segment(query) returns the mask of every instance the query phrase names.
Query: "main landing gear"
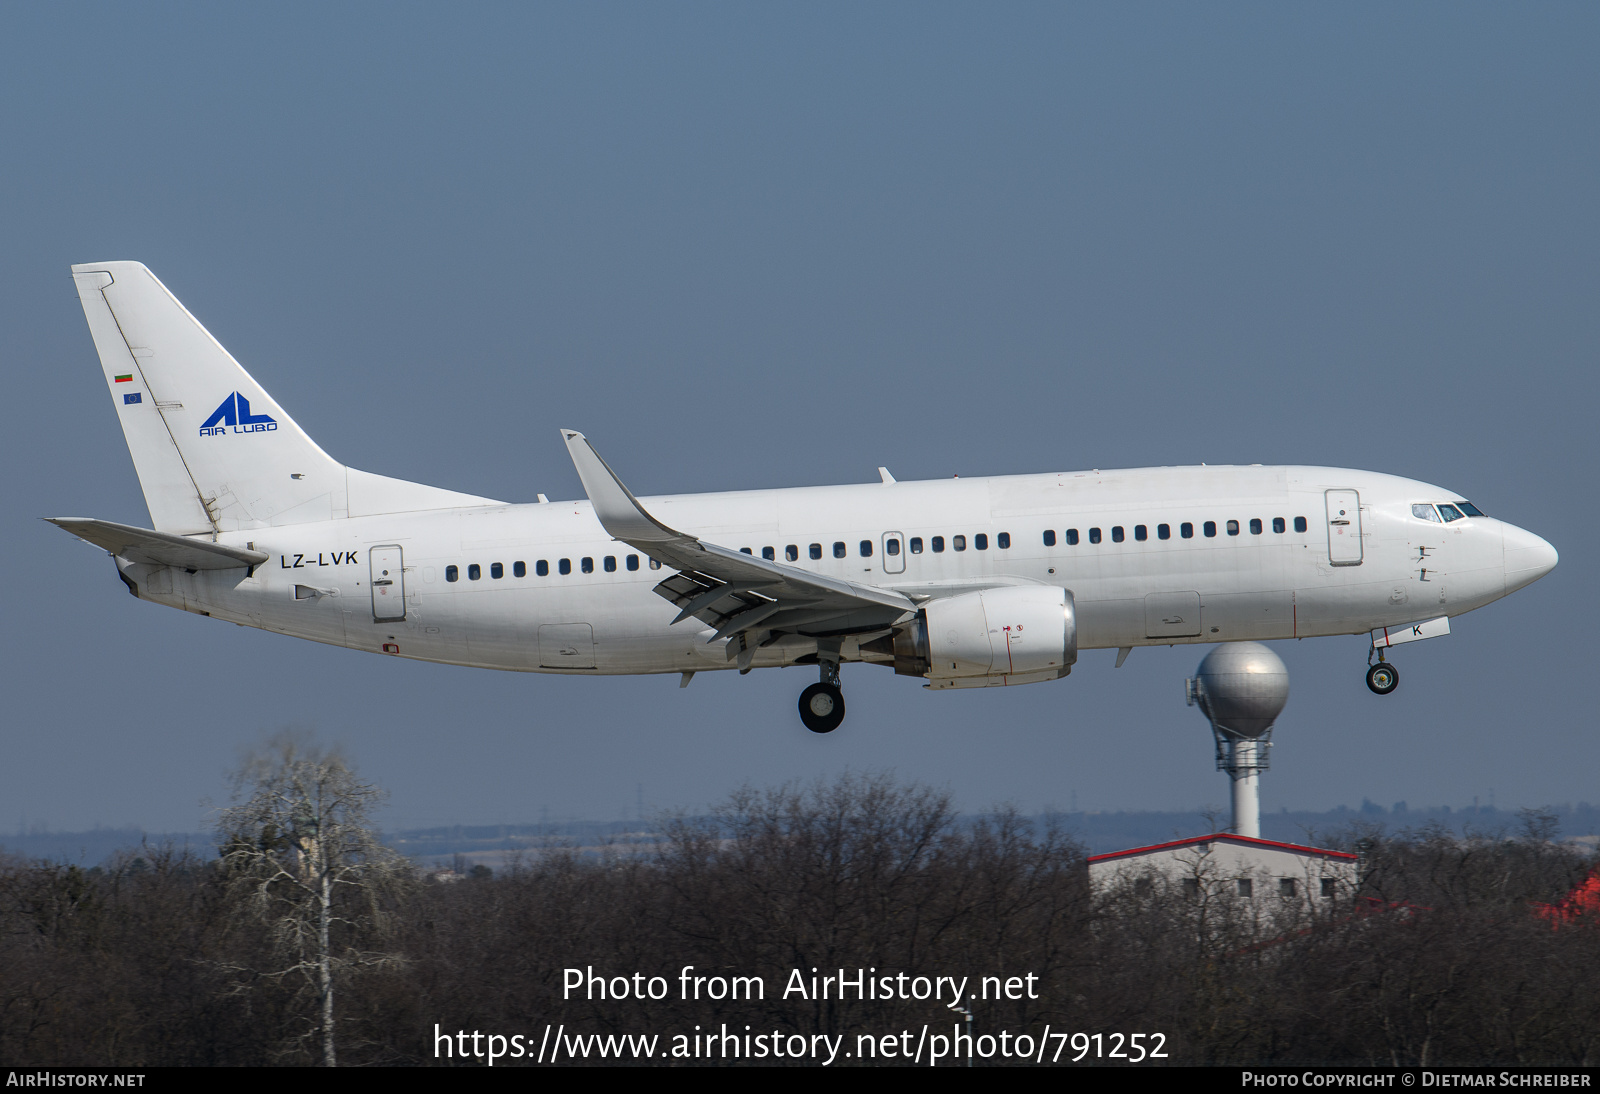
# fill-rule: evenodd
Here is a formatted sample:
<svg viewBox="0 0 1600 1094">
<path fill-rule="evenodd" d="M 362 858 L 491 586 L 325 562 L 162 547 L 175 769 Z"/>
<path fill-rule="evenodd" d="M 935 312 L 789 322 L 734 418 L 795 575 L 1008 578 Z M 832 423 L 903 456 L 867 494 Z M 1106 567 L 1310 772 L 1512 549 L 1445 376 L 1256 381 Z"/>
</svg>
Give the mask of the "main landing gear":
<svg viewBox="0 0 1600 1094">
<path fill-rule="evenodd" d="M 838 666 L 836 662 L 822 661 L 821 666 L 821 681 L 804 689 L 799 699 L 799 711 L 803 723 L 808 730 L 821 734 L 828 733 L 838 728 L 845 716 L 845 707 L 839 682 Z"/>
<path fill-rule="evenodd" d="M 1383 660 L 1383 651 L 1377 653 L 1380 659 L 1377 664 L 1371 664 L 1366 675 L 1367 686 L 1374 693 L 1380 695 L 1388 695 L 1398 687 L 1399 675 L 1397 668 Z"/>
</svg>

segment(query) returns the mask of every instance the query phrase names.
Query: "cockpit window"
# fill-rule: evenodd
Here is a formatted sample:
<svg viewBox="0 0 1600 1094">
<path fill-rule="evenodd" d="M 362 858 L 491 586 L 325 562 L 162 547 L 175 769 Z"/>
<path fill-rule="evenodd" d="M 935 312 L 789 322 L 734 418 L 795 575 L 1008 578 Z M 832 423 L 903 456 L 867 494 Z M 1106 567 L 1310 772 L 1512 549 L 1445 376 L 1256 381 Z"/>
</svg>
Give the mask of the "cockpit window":
<svg viewBox="0 0 1600 1094">
<path fill-rule="evenodd" d="M 1450 522 L 1464 518 L 1464 514 L 1453 505 L 1447 504 L 1440 504 L 1438 508 L 1445 522 Z"/>
<path fill-rule="evenodd" d="M 1435 511 L 1433 506 L 1429 504 L 1412 504 L 1411 510 L 1414 517 L 1421 519 L 1435 522 L 1439 522 L 1440 518 Z"/>
<path fill-rule="evenodd" d="M 1462 501 L 1455 504 L 1465 515 L 1471 517 L 1481 517 L 1485 515 L 1476 507 L 1470 503 Z"/>
</svg>

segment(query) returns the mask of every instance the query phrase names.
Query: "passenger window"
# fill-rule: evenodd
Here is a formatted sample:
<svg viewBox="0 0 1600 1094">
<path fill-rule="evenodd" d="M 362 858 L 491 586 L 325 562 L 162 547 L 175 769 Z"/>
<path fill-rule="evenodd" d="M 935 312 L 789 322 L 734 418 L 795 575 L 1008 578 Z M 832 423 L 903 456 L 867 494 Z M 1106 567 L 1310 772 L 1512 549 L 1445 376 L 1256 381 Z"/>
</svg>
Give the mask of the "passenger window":
<svg viewBox="0 0 1600 1094">
<path fill-rule="evenodd" d="M 885 550 L 887 555 L 892 556 L 898 556 L 900 553 L 900 541 L 895 538 L 888 538 L 885 543 Z"/>
<path fill-rule="evenodd" d="M 535 569 L 536 575 L 540 577 L 546 577 L 549 573 L 549 565 L 547 560 L 537 560 Z"/>
<path fill-rule="evenodd" d="M 1203 523 L 1203 531 L 1205 536 L 1209 538 L 1214 538 L 1217 534 L 1217 524 L 1213 521 L 1208 521 Z"/>
<path fill-rule="evenodd" d="M 472 581 L 480 580 L 482 575 L 480 564 L 470 564 L 468 568 L 468 579 Z"/>
<path fill-rule="evenodd" d="M 445 570 L 446 582 L 457 582 L 459 579 L 459 571 L 457 565 L 448 565 Z"/>
<path fill-rule="evenodd" d="M 1075 528 L 1065 530 L 1066 544 L 1074 546 L 1079 545 L 1080 539 L 1079 531 Z"/>
<path fill-rule="evenodd" d="M 1102 533 L 1100 527 L 1093 527 L 1089 529 L 1089 542 L 1092 544 L 1099 544 L 1102 539 Z"/>
<path fill-rule="evenodd" d="M 1180 526 L 1180 532 L 1181 538 L 1189 539 L 1194 537 L 1194 525 L 1190 522 L 1183 522 Z"/>
<path fill-rule="evenodd" d="M 748 547 L 743 547 L 739 549 L 741 553 L 753 556 L 753 552 L 752 548 Z"/>
<path fill-rule="evenodd" d="M 561 576 L 570 575 L 572 571 L 571 561 L 567 558 L 561 558 L 558 563 L 558 569 Z"/>
<path fill-rule="evenodd" d="M 915 554 L 923 553 L 924 548 L 924 544 L 921 537 L 912 537 L 909 541 L 909 547 L 910 553 Z"/>
<path fill-rule="evenodd" d="M 960 535 L 952 536 L 952 543 L 953 549 L 957 552 L 964 552 L 967 546 L 965 536 Z"/>
<path fill-rule="evenodd" d="M 1125 537 L 1123 526 L 1113 526 L 1112 531 L 1112 538 L 1113 542 L 1120 543 L 1124 541 Z"/>
<path fill-rule="evenodd" d="M 785 551 L 785 556 L 787 561 L 792 562 L 797 561 L 799 556 L 798 545 L 791 544 L 786 546 Z"/>
<path fill-rule="evenodd" d="M 1298 516 L 1294 518 L 1294 530 L 1298 533 L 1303 533 L 1307 531 L 1307 519 L 1303 516 Z"/>
<path fill-rule="evenodd" d="M 1446 523 L 1461 519 L 1465 516 L 1454 505 L 1446 504 L 1440 504 L 1438 507 L 1440 513 Z"/>
<path fill-rule="evenodd" d="M 989 545 L 988 540 L 988 535 L 979 533 L 973 537 L 975 550 L 987 550 Z"/>
<path fill-rule="evenodd" d="M 776 556 L 774 547 L 770 546 L 765 546 L 762 551 L 762 557 L 766 560 L 771 561 L 775 561 Z"/>
<path fill-rule="evenodd" d="M 945 541 L 943 536 L 934 536 L 931 541 L 931 548 L 934 553 L 942 553 L 945 549 Z"/>
<path fill-rule="evenodd" d="M 1226 528 L 1228 536 L 1236 536 L 1240 534 L 1240 525 L 1238 519 L 1227 520 Z"/>
<path fill-rule="evenodd" d="M 605 556 L 603 560 L 603 567 L 606 572 L 616 572 L 617 568 L 617 561 L 615 556 Z"/>
<path fill-rule="evenodd" d="M 1009 533 L 1003 533 L 997 534 L 997 547 L 1000 549 L 1010 549 L 1011 545 L 1011 538 Z"/>
<path fill-rule="evenodd" d="M 835 558 L 844 559 L 847 555 L 847 545 L 842 541 L 835 541 L 833 544 L 833 554 Z"/>
<path fill-rule="evenodd" d="M 1263 533 L 1263 524 L 1260 518 L 1251 518 L 1249 526 L 1251 535 L 1259 535 Z"/>
<path fill-rule="evenodd" d="M 861 557 L 871 557 L 873 553 L 873 545 L 871 540 L 863 540 L 859 542 L 859 552 Z"/>
<path fill-rule="evenodd" d="M 638 571 L 640 566 L 639 556 L 635 554 L 631 554 L 626 557 L 626 569 L 629 571 Z"/>
<path fill-rule="evenodd" d="M 1274 533 L 1281 534 L 1286 531 L 1286 522 L 1284 518 L 1280 517 L 1273 518 L 1272 529 Z"/>
<path fill-rule="evenodd" d="M 513 575 L 518 578 L 522 578 L 526 576 L 526 563 L 523 561 L 516 561 L 513 566 Z"/>
<path fill-rule="evenodd" d="M 503 565 L 498 562 L 490 565 L 490 575 L 492 579 L 502 579 L 504 575 Z"/>
<path fill-rule="evenodd" d="M 1169 540 L 1171 536 L 1171 530 L 1170 525 L 1164 523 L 1157 526 L 1157 532 L 1159 540 Z"/>
<path fill-rule="evenodd" d="M 1052 547 L 1056 545 L 1057 537 L 1055 530 L 1048 529 L 1043 532 L 1043 542 L 1045 546 Z"/>
<path fill-rule="evenodd" d="M 658 570 L 662 568 L 662 564 L 657 560 L 652 557 L 649 561 L 649 567 L 653 570 Z"/>
<path fill-rule="evenodd" d="M 1148 533 L 1147 526 L 1141 524 L 1135 527 L 1135 540 L 1141 542 L 1148 540 Z"/>
<path fill-rule="evenodd" d="M 581 561 L 581 568 L 583 573 L 590 574 L 594 572 L 594 561 L 592 557 L 586 556 Z"/>
<path fill-rule="evenodd" d="M 809 557 L 813 560 L 820 560 L 823 555 L 822 545 L 819 543 L 813 543 L 809 545 Z"/>
</svg>

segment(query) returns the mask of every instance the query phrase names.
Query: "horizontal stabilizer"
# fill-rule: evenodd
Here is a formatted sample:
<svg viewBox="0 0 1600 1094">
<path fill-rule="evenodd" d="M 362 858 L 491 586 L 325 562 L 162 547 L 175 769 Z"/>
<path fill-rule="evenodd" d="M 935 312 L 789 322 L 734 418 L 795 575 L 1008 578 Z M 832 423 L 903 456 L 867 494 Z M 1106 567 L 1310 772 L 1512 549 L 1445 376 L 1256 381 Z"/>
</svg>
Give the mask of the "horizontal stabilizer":
<svg viewBox="0 0 1600 1094">
<path fill-rule="evenodd" d="M 89 518 L 45 518 L 50 522 L 80 538 L 130 562 L 173 567 L 193 571 L 250 567 L 266 561 L 269 556 L 260 552 Z"/>
</svg>

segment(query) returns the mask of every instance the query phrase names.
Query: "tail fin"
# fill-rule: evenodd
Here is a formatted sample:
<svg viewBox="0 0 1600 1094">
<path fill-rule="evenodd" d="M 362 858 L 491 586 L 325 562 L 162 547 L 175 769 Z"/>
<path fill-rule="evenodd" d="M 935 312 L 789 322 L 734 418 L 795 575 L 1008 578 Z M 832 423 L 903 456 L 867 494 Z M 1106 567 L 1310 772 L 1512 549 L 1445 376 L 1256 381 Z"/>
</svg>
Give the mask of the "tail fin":
<svg viewBox="0 0 1600 1094">
<path fill-rule="evenodd" d="M 142 264 L 133 261 L 73 265 L 74 278 L 155 529 L 182 535 L 221 532 L 389 512 L 496 504 L 488 499 L 373 475 L 343 466 L 325 453 Z"/>
</svg>

